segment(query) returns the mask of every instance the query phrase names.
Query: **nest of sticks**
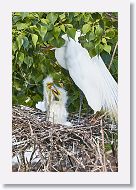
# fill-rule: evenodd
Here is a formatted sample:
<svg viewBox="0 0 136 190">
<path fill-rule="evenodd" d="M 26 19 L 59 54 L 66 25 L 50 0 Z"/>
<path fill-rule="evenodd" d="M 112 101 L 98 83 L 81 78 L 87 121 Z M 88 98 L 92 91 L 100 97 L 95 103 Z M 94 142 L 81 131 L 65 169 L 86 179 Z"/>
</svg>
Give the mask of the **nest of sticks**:
<svg viewBox="0 0 136 190">
<path fill-rule="evenodd" d="M 118 132 L 117 125 L 112 124 L 112 123 L 108 117 L 104 115 L 98 116 L 90 114 L 88 115 L 84 114 L 81 116 L 80 125 L 78 122 L 78 114 L 69 114 L 69 120 L 73 125 L 69 127 L 51 123 L 46 121 L 46 113 L 42 113 L 40 110 L 23 106 L 13 106 L 12 133 L 12 156 L 13 154 L 12 171 L 15 172 L 117 172 L 118 170 L 117 148 L 118 138 L 117 136 Z"/>
</svg>

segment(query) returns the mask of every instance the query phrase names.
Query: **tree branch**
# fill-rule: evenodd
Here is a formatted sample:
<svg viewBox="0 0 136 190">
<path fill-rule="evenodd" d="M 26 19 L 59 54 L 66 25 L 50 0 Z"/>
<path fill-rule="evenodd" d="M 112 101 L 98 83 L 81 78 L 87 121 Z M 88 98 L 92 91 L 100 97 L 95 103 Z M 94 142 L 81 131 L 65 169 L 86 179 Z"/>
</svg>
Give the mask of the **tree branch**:
<svg viewBox="0 0 136 190">
<path fill-rule="evenodd" d="M 118 44 L 118 42 L 117 42 L 113 51 L 113 52 L 110 63 L 108 68 L 110 71 L 110 69 L 112 65 L 113 61 L 116 51 Z"/>
</svg>

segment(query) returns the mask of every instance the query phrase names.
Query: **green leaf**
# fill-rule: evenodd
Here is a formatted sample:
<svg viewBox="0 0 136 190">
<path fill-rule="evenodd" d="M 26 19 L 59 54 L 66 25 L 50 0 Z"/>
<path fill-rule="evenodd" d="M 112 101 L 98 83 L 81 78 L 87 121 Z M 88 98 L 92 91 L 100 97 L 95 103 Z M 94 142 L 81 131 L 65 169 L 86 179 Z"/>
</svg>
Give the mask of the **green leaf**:
<svg viewBox="0 0 136 190">
<path fill-rule="evenodd" d="M 19 81 L 15 80 L 13 83 L 13 86 L 16 90 L 21 91 L 21 86 Z"/>
<path fill-rule="evenodd" d="M 95 34 L 91 32 L 89 35 L 89 41 L 91 41 L 95 39 Z"/>
<path fill-rule="evenodd" d="M 52 31 L 54 27 L 54 24 L 50 23 L 47 25 L 47 27 L 48 31 Z"/>
<path fill-rule="evenodd" d="M 42 38 L 43 41 L 45 34 L 46 36 L 47 31 L 47 27 L 45 26 L 41 26 L 41 28 L 39 32 L 39 33 Z"/>
<path fill-rule="evenodd" d="M 60 25 L 60 29 L 64 32 L 65 32 L 65 27 L 62 23 L 62 25 Z"/>
<path fill-rule="evenodd" d="M 28 56 L 24 58 L 24 61 L 26 65 L 30 68 L 33 63 L 33 57 Z"/>
<path fill-rule="evenodd" d="M 73 19 L 74 15 L 74 13 L 73 12 L 69 12 L 68 22 L 70 22 L 71 23 Z"/>
<path fill-rule="evenodd" d="M 23 19 L 29 15 L 29 13 L 27 12 L 21 12 L 20 14 L 22 18 L 22 20 L 25 20 Z"/>
<path fill-rule="evenodd" d="M 19 61 L 22 62 L 24 61 L 24 53 L 20 52 L 19 55 Z"/>
<path fill-rule="evenodd" d="M 63 14 L 59 15 L 60 19 L 64 21 L 65 19 L 66 21 L 65 17 L 65 13 L 61 13 Z"/>
<path fill-rule="evenodd" d="M 26 49 L 28 47 L 29 43 L 29 41 L 27 37 L 24 37 L 23 40 L 23 47 Z"/>
<path fill-rule="evenodd" d="M 61 38 L 57 39 L 54 38 L 51 42 L 51 46 L 52 44 L 53 46 L 58 48 L 62 47 L 65 43 L 65 40 Z"/>
<path fill-rule="evenodd" d="M 107 42 L 105 38 L 102 38 L 102 43 L 107 44 Z"/>
<path fill-rule="evenodd" d="M 101 17 L 100 13 L 96 12 L 94 13 L 91 14 L 91 15 L 94 20 L 101 19 Z"/>
<path fill-rule="evenodd" d="M 32 25 L 34 26 L 30 26 L 29 29 L 31 29 L 32 32 L 36 32 L 34 31 L 38 32 L 39 30 L 36 25 Z"/>
<path fill-rule="evenodd" d="M 89 52 L 90 56 L 93 57 L 97 55 L 96 51 L 94 50 L 96 49 L 91 49 Z"/>
<path fill-rule="evenodd" d="M 95 47 L 101 43 L 101 39 L 97 38 L 96 37 L 95 43 Z"/>
<path fill-rule="evenodd" d="M 109 45 L 105 45 L 103 49 L 108 53 L 110 54 L 111 50 L 111 46 Z"/>
<path fill-rule="evenodd" d="M 103 50 L 103 45 L 102 44 L 98 44 L 97 46 L 96 44 L 95 50 L 97 54 L 100 54 Z"/>
<path fill-rule="evenodd" d="M 46 19 L 42 18 L 41 21 L 42 23 L 47 24 L 50 22 Z"/>
<path fill-rule="evenodd" d="M 90 25 L 91 24 L 85 24 L 84 26 L 83 24 L 82 30 L 83 34 L 85 34 L 89 32 L 91 28 Z"/>
<path fill-rule="evenodd" d="M 19 16 L 13 16 L 13 24 L 16 24 L 20 19 L 21 21 L 21 17 Z"/>
<path fill-rule="evenodd" d="M 14 53 L 15 53 L 18 48 L 17 45 L 16 41 L 12 43 L 12 49 Z"/>
<path fill-rule="evenodd" d="M 103 29 L 99 26 L 97 26 L 95 32 L 96 35 L 98 36 L 102 35 L 103 31 Z"/>
<path fill-rule="evenodd" d="M 60 27 L 55 27 L 54 29 L 54 33 L 53 31 L 55 38 L 57 38 L 59 37 L 61 31 Z"/>
<path fill-rule="evenodd" d="M 73 25 L 71 24 L 65 24 L 66 28 L 73 28 Z"/>
<path fill-rule="evenodd" d="M 35 34 L 31 34 L 32 37 L 32 41 L 35 47 L 36 47 L 37 42 L 38 40 L 38 36 Z"/>
<path fill-rule="evenodd" d="M 66 30 L 68 31 L 67 32 L 68 36 L 75 40 L 76 29 L 74 28 L 70 28 Z"/>
<path fill-rule="evenodd" d="M 87 23 L 89 22 L 90 17 L 88 15 L 84 15 L 84 22 Z"/>
<path fill-rule="evenodd" d="M 48 41 L 53 39 L 54 38 L 52 33 L 51 32 L 47 32 L 44 38 L 44 41 L 47 41 L 48 43 Z"/>
<path fill-rule="evenodd" d="M 115 36 L 115 32 L 114 29 L 110 28 L 111 29 L 107 29 L 106 32 L 106 37 L 113 38 Z"/>
<path fill-rule="evenodd" d="M 23 45 L 23 36 L 21 35 L 19 35 L 16 39 L 19 50 L 20 50 L 22 45 Z"/>
<path fill-rule="evenodd" d="M 47 17 L 46 18 L 53 24 L 54 24 L 58 17 L 58 15 L 54 13 L 48 13 Z"/>
<path fill-rule="evenodd" d="M 101 44 L 100 43 L 99 48 L 100 54 L 103 50 L 103 45 Z"/>
<path fill-rule="evenodd" d="M 17 30 L 20 30 L 28 28 L 28 24 L 24 23 L 17 23 L 16 26 L 17 26 Z"/>
<path fill-rule="evenodd" d="M 84 48 L 89 49 L 87 50 L 94 49 L 94 43 L 90 42 L 85 42 L 84 44 Z"/>
<path fill-rule="evenodd" d="M 99 22 L 100 27 L 103 29 L 104 29 L 104 22 L 105 21 L 101 20 Z"/>
</svg>

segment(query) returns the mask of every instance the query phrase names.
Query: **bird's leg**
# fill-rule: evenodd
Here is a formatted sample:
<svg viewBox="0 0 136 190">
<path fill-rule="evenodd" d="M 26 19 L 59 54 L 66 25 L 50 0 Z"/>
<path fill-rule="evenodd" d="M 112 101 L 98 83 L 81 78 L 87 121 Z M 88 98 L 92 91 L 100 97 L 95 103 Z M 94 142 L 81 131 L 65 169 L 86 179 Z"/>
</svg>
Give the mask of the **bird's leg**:
<svg viewBox="0 0 136 190">
<path fill-rule="evenodd" d="M 47 122 L 49 122 L 50 112 L 50 106 L 48 104 L 47 113 Z"/>
<path fill-rule="evenodd" d="M 81 90 L 80 91 L 80 100 L 79 113 L 78 123 L 80 123 L 81 113 L 82 106 L 83 100 L 83 94 Z"/>
</svg>

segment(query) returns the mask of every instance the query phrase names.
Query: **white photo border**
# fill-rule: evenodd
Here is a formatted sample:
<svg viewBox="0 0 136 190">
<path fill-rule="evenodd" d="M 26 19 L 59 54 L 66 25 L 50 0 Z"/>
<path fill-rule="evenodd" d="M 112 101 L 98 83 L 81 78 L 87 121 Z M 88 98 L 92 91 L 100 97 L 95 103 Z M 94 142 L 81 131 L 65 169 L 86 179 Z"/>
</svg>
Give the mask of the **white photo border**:
<svg viewBox="0 0 136 190">
<path fill-rule="evenodd" d="M 5 0 L 2 5 L 0 9 L 1 28 L 0 41 L 1 62 L 0 75 L 0 82 L 1 80 L 0 89 L 1 94 L 0 103 L 1 106 L 0 111 L 1 116 L 0 121 L 1 130 L 0 133 L 0 148 L 1 154 L 0 158 L 1 182 L 4 184 L 130 184 L 130 5 L 129 1 L 117 0 L 119 1 L 111 0 L 97 0 L 93 1 L 89 0 L 84 1 L 82 0 L 69 0 L 65 1 L 59 0 L 31 0 L 27 1 L 23 0 L 16 0 L 12 1 L 8 0 Z M 118 147 L 119 149 L 119 153 L 118 157 L 119 167 L 118 172 L 56 172 L 12 172 L 12 102 L 12 12 L 118 12 L 118 64 L 118 93 L 119 97 L 118 106 L 119 110 L 118 114 L 119 122 L 119 126 L 118 130 L 119 136 L 119 143 Z"/>
</svg>

